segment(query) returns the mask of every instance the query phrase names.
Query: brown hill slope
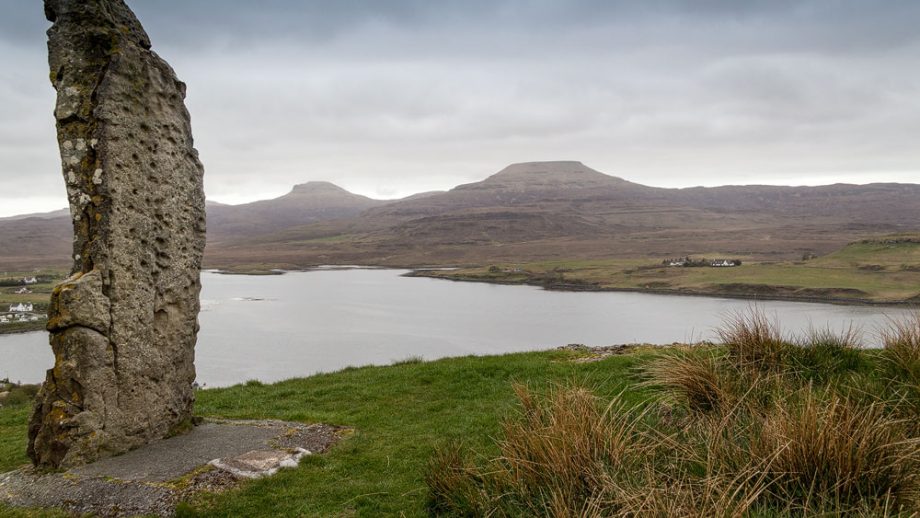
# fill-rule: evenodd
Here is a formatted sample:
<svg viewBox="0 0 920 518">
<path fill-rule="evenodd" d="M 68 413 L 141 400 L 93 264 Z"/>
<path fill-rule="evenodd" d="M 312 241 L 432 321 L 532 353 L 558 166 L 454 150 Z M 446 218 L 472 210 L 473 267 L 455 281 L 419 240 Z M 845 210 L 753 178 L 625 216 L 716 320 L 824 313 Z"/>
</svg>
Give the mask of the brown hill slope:
<svg viewBox="0 0 920 518">
<path fill-rule="evenodd" d="M 73 233 L 69 215 L 67 210 L 64 214 L 51 217 L 39 217 L 33 216 L 0 220 L 0 271 L 24 271 L 36 268 L 53 267 L 70 267 L 69 257 L 72 252 Z"/>
<path fill-rule="evenodd" d="M 817 187 L 733 186 L 712 188 L 666 189 L 645 186 L 601 173 L 576 162 L 536 162 L 512 165 L 480 182 L 462 185 L 444 193 L 399 201 L 371 209 L 354 219 L 291 228 L 279 233 L 260 236 L 257 241 L 261 249 L 270 244 L 272 254 L 262 254 L 246 239 L 227 242 L 210 249 L 209 263 L 219 265 L 246 262 L 272 262 L 302 264 L 349 262 L 401 265 L 422 264 L 457 264 L 561 258 L 619 257 L 720 252 L 769 258 L 792 258 L 806 252 L 828 252 L 853 240 L 876 234 L 920 228 L 920 185 L 907 184 L 836 185 Z"/>
</svg>

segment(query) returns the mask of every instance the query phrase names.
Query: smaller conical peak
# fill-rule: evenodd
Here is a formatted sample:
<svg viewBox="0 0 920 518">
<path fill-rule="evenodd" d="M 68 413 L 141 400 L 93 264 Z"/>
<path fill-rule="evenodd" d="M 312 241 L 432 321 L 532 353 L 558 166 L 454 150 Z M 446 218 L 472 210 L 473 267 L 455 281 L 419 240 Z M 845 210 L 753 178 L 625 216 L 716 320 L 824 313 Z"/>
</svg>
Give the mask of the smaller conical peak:
<svg viewBox="0 0 920 518">
<path fill-rule="evenodd" d="M 295 185 L 290 193 L 347 193 L 348 191 L 328 181 L 310 181 L 306 183 Z"/>
</svg>

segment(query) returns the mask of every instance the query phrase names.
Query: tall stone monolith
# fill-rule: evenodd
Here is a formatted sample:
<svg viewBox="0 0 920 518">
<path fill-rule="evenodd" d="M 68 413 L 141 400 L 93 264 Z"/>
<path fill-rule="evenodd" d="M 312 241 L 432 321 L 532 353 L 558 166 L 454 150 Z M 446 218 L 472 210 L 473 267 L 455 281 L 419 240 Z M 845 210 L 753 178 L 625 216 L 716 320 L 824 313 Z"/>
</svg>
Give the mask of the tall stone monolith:
<svg viewBox="0 0 920 518">
<path fill-rule="evenodd" d="M 184 104 L 185 88 L 169 65 L 153 52 L 145 30 L 122 0 L 45 0 L 45 13 L 53 25 L 49 30 L 50 78 L 58 94 L 54 113 L 74 231 L 72 275 L 53 290 L 48 324 L 55 360 L 38 395 L 29 428 L 29 455 L 38 467 L 70 467 L 129 450 L 183 429 L 190 423 L 193 409 L 194 355 L 200 287 L 199 271 L 205 239 L 205 215 L 201 165 L 193 145 L 189 116 Z"/>
</svg>

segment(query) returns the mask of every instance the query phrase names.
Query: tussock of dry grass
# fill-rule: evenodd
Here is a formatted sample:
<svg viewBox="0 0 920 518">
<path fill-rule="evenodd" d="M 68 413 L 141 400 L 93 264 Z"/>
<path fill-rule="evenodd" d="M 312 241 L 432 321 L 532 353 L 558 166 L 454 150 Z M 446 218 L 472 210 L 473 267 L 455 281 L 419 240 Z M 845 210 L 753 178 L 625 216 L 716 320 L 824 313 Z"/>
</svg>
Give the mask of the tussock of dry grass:
<svg viewBox="0 0 920 518">
<path fill-rule="evenodd" d="M 486 510 L 482 504 L 491 500 L 482 484 L 483 480 L 478 474 L 476 468 L 468 460 L 463 449 L 463 445 L 457 442 L 452 442 L 437 449 L 429 460 L 425 481 L 430 495 L 430 509 L 439 514 L 450 514 L 480 516 L 485 514 Z"/>
<path fill-rule="evenodd" d="M 738 312 L 728 318 L 726 322 L 717 332 L 721 341 L 727 348 L 729 354 L 736 364 L 746 367 L 752 367 L 763 370 L 781 370 L 787 365 L 787 361 L 790 352 L 791 344 L 784 339 L 778 322 L 770 320 L 763 312 L 758 311 Z"/>
<path fill-rule="evenodd" d="M 489 463 L 490 467 L 485 472 L 474 468 L 456 443 L 443 448 L 432 458 L 427 479 L 432 496 L 432 509 L 439 512 L 462 510 L 459 514 L 488 515 L 497 512 L 501 515 L 512 514 L 514 509 L 527 509 L 529 515 L 568 516 L 595 516 L 593 509 L 604 507 L 612 487 L 612 473 L 630 472 L 646 454 L 646 447 L 638 437 L 638 426 L 645 413 L 628 408 L 618 397 L 604 405 L 589 389 L 576 386 L 555 388 L 545 395 L 538 395 L 526 386 L 516 385 L 514 389 L 521 404 L 521 414 L 502 423 L 502 437 L 498 442 L 500 456 Z"/>
<path fill-rule="evenodd" d="M 695 354 L 678 350 L 653 362 L 648 369 L 651 380 L 648 385 L 661 387 L 693 411 L 704 412 L 727 410 L 734 401 L 733 390 L 729 386 L 731 382 L 721 371 L 720 361 L 712 354 Z"/>
<path fill-rule="evenodd" d="M 807 508 L 815 505 L 835 507 L 842 510 L 856 509 L 867 503 L 891 502 L 908 509 L 920 509 L 920 438 L 910 436 L 906 420 L 892 418 L 882 402 L 860 405 L 834 394 L 817 394 L 813 391 L 805 391 L 799 403 L 777 407 L 763 419 L 761 429 L 751 444 L 751 458 L 770 459 L 768 470 L 770 490 L 774 497 L 797 507 Z"/>
<path fill-rule="evenodd" d="M 891 398 L 898 400 L 898 409 L 901 414 L 908 418 L 920 416 L 920 311 L 911 318 L 903 320 L 892 320 L 886 329 L 881 330 L 880 334 L 884 347 L 881 356 L 884 368 L 884 376 Z M 920 419 L 914 419 L 912 425 L 915 433 L 920 434 Z"/>
<path fill-rule="evenodd" d="M 836 332 L 829 328 L 811 328 L 807 331 L 803 340 L 800 340 L 799 345 L 804 348 L 836 350 L 835 351 L 858 349 L 862 347 L 864 341 L 862 331 L 858 328 L 851 325 L 840 332 Z"/>
<path fill-rule="evenodd" d="M 743 516 L 766 487 L 759 471 L 751 470 L 728 475 L 718 474 L 697 478 L 683 467 L 678 474 L 661 472 L 655 463 L 675 450 L 669 439 L 651 427 L 647 411 L 628 406 L 618 397 L 605 404 L 588 389 L 577 386 L 557 387 L 541 396 L 525 386 L 515 386 L 521 406 L 521 414 L 504 422 L 502 437 L 497 441 L 501 454 L 478 468 L 459 444 L 452 443 L 439 449 L 431 459 L 426 480 L 429 490 L 429 508 L 434 514 L 472 516 L 530 516 L 575 517 L 628 516 Z"/>
<path fill-rule="evenodd" d="M 884 357 L 892 375 L 904 382 L 917 384 L 920 380 L 920 312 L 911 318 L 903 320 L 892 320 L 887 329 L 883 329 L 880 334 L 884 345 Z"/>
<path fill-rule="evenodd" d="M 600 401 L 590 390 L 580 387 L 556 388 L 543 398 L 539 398 L 526 386 L 518 385 L 514 389 L 522 407 L 520 419 L 508 420 L 503 424 L 503 440 L 499 441 L 502 462 L 507 466 L 510 485 L 538 489 L 551 486 L 552 500 L 569 505 L 586 498 L 594 497 L 603 491 L 606 473 L 627 468 L 634 457 L 644 452 L 636 450 L 636 428 L 640 416 L 631 411 L 617 397 L 603 408 Z"/>
<path fill-rule="evenodd" d="M 565 517 L 637 516 L 913 516 L 920 512 L 920 441 L 917 408 L 892 399 L 878 384 L 859 385 L 866 380 L 896 379 L 899 387 L 916 387 L 920 342 L 920 318 L 895 324 L 883 334 L 885 350 L 874 357 L 861 350 L 862 334 L 851 329 L 836 334 L 828 330 L 810 331 L 797 340 L 784 340 L 777 324 L 756 313 L 735 316 L 721 331 L 724 348 L 688 348 L 666 351 L 647 365 L 645 387 L 654 387 L 661 398 L 641 407 L 623 404 L 623 398 L 602 402 L 587 388 L 576 386 L 558 387 L 543 396 L 525 387 L 516 387 L 521 413 L 505 422 L 497 445 L 501 454 L 494 459 L 476 462 L 456 444 L 437 452 L 429 467 L 430 509 L 437 514 L 472 516 L 542 516 Z"/>
<path fill-rule="evenodd" d="M 863 336 L 861 330 L 851 326 L 839 332 L 826 328 L 819 329 L 813 328 L 808 330 L 803 337 L 796 340 L 796 346 L 789 349 L 785 374 L 792 374 L 815 383 L 826 384 L 841 376 L 861 369 L 864 362 L 860 350 L 863 346 Z"/>
</svg>

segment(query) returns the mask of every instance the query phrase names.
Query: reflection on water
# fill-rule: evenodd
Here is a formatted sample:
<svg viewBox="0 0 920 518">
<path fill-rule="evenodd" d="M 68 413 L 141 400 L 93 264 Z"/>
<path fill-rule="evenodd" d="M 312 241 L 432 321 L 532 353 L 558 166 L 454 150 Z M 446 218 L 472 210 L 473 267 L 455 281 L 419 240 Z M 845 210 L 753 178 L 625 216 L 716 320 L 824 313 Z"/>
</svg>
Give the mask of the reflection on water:
<svg viewBox="0 0 920 518">
<path fill-rule="evenodd" d="M 612 292 L 596 293 L 551 292 L 528 286 L 506 286 L 401 277 L 402 271 L 377 269 L 334 269 L 266 276 L 203 274 L 201 329 L 195 356 L 199 382 L 211 386 L 222 386 L 257 378 L 267 382 L 352 366 L 389 363 L 415 355 L 427 359 L 472 354 L 489 354 L 555 347 L 570 343 L 602 345 L 636 342 L 667 343 L 715 338 L 712 331 L 728 313 L 748 309 L 752 303 L 743 300 Z M 802 331 L 811 326 L 839 329 L 854 323 L 872 336 L 887 316 L 904 313 L 902 309 L 768 301 L 757 305 L 782 322 L 784 329 Z M 0 377 L 36 383 L 53 361 L 45 333 L 0 336 Z"/>
</svg>

